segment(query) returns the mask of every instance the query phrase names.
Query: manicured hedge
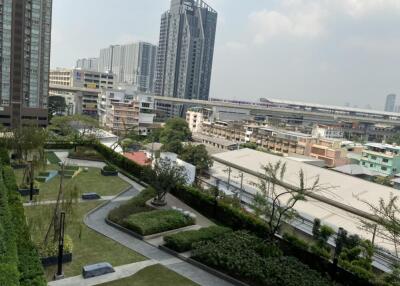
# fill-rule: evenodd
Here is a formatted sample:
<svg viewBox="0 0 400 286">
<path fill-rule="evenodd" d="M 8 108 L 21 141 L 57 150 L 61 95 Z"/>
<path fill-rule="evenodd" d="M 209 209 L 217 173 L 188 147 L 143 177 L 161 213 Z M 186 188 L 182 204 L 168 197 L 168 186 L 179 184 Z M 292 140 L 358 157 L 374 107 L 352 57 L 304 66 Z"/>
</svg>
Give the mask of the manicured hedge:
<svg viewBox="0 0 400 286">
<path fill-rule="evenodd" d="M 144 167 L 139 165 L 120 154 L 115 152 L 110 148 L 99 143 L 94 143 L 92 147 L 108 161 L 132 175 L 139 179 L 139 180 L 143 181 L 147 183 L 151 182 L 152 175 L 153 173 L 150 167 L 146 166 Z"/>
<path fill-rule="evenodd" d="M 13 225 L 12 218 L 12 213 L 10 209 L 8 194 L 8 191 L 4 183 L 2 173 L 2 168 L 0 164 L 0 285 L 11 285 L 9 286 L 19 285 L 19 277 L 20 275 L 18 269 L 18 256 L 16 238 L 16 233 Z"/>
<path fill-rule="evenodd" d="M 189 216 L 185 215 L 181 212 L 174 210 L 156 210 L 154 211 L 146 212 L 142 213 L 134 214 L 124 219 L 123 224 L 125 227 L 141 235 L 145 236 L 159 233 L 172 230 L 181 228 L 195 224 L 195 220 Z"/>
<path fill-rule="evenodd" d="M 156 191 L 152 188 L 147 188 L 135 197 L 131 199 L 125 203 L 114 209 L 110 211 L 107 218 L 115 223 L 122 225 L 123 224 L 123 220 L 133 214 L 154 210 L 152 208 L 146 205 L 146 202 L 155 197 Z"/>
<path fill-rule="evenodd" d="M 4 182 L 8 189 L 10 211 L 12 218 L 13 229 L 15 234 L 18 258 L 18 264 L 19 275 L 15 275 L 19 278 L 21 286 L 43 286 L 47 285 L 42 265 L 36 248 L 31 239 L 24 212 L 24 209 L 19 195 L 17 192 L 17 185 L 13 169 L 8 166 L 3 169 Z M 4 284 L 0 283 L 0 285 L 14 285 L 12 284 Z"/>
<path fill-rule="evenodd" d="M 245 229 L 254 233 L 261 237 L 265 237 L 267 230 L 267 226 L 265 222 L 251 214 L 239 209 L 233 207 L 220 201 L 216 202 L 213 197 L 193 187 L 180 187 L 173 191 L 172 194 L 207 217 L 212 218 L 218 221 L 222 224 L 235 230 L 241 230 Z"/>
<path fill-rule="evenodd" d="M 9 165 L 10 163 L 10 157 L 7 149 L 4 148 L 0 148 L 0 163 L 4 164 L 5 165 Z"/>
<path fill-rule="evenodd" d="M 56 155 L 54 152 L 46 152 L 46 157 L 48 161 L 52 164 L 59 164 L 61 161 Z"/>
<path fill-rule="evenodd" d="M 164 237 L 165 245 L 167 247 L 178 252 L 185 252 L 190 250 L 193 248 L 193 244 L 198 242 L 211 240 L 216 239 L 227 233 L 233 231 L 227 227 L 217 226 L 209 226 L 211 227 L 203 228 L 198 230 L 194 230 L 182 232 L 175 234 L 169 235 Z"/>
<path fill-rule="evenodd" d="M 115 172 L 117 171 L 116 168 L 110 165 L 107 165 L 103 167 L 103 171 L 108 172 Z"/>
<path fill-rule="evenodd" d="M 282 285 L 289 286 L 322 286 L 333 285 L 329 280 L 300 262 L 295 257 L 284 257 L 278 247 L 272 244 L 267 244 L 259 238 L 244 232 L 228 233 L 219 239 L 202 242 L 194 244 L 193 258 L 213 268 L 217 269 L 252 285 L 257 286 L 278 286 Z"/>
</svg>

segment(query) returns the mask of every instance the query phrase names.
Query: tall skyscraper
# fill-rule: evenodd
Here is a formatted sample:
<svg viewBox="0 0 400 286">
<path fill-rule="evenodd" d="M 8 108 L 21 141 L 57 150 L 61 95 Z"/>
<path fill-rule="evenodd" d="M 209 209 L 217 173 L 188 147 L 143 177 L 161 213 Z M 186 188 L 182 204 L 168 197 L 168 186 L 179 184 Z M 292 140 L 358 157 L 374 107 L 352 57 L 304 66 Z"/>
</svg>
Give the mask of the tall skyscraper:
<svg viewBox="0 0 400 286">
<path fill-rule="evenodd" d="M 109 71 L 114 73 L 116 77 L 116 82 L 118 83 L 135 86 L 139 91 L 146 92 L 153 92 L 154 88 L 155 70 L 156 62 L 157 46 L 143 42 L 137 42 L 132 44 L 111 46 L 108 48 L 100 50 L 99 67 L 99 71 L 104 72 Z"/>
<path fill-rule="evenodd" d="M 158 58 L 157 63 L 155 93 L 164 96 L 191 99 L 196 99 L 207 100 L 209 96 L 212 67 L 217 20 L 217 12 L 214 10 L 202 0 L 171 0 L 170 10 L 164 13 L 161 18 Z"/>
<path fill-rule="evenodd" d="M 78 59 L 76 63 L 75 68 L 85 70 L 98 72 L 98 58 L 81 58 L 83 59 Z"/>
<path fill-rule="evenodd" d="M 395 111 L 396 97 L 397 97 L 396 94 L 390 94 L 386 96 L 385 111 L 389 112 L 393 112 Z"/>
<path fill-rule="evenodd" d="M 47 126 L 47 101 L 49 85 L 50 51 L 52 10 L 52 0 L 0 0 L 0 56 L 1 60 L 0 81 L 0 124 L 10 127 L 18 127 L 22 124 L 36 124 L 40 126 Z"/>
</svg>

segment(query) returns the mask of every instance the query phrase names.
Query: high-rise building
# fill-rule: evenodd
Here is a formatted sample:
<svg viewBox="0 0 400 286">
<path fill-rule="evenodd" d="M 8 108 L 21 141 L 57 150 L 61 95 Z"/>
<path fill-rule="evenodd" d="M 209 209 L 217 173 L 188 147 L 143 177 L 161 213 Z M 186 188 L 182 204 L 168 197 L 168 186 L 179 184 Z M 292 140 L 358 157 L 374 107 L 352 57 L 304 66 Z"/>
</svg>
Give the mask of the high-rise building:
<svg viewBox="0 0 400 286">
<path fill-rule="evenodd" d="M 116 45 L 100 50 L 99 67 L 99 72 L 112 71 L 116 76 L 116 82 L 126 85 L 131 85 L 137 88 L 138 91 L 145 92 L 153 92 L 154 88 L 155 71 L 157 48 L 157 46 L 144 42 L 137 42 L 132 44 L 122 45 Z"/>
<path fill-rule="evenodd" d="M 98 58 L 81 58 L 83 59 L 78 59 L 76 63 L 75 68 L 89 71 L 93 71 L 97 72 L 98 70 Z"/>
<path fill-rule="evenodd" d="M 58 69 L 50 71 L 50 85 L 55 86 L 63 86 L 77 88 L 83 88 L 88 89 L 83 91 L 61 91 L 56 89 L 52 89 L 49 94 L 51 96 L 57 96 L 65 98 L 66 103 L 68 108 L 67 113 L 70 114 L 82 114 L 97 117 L 98 96 L 101 90 L 110 89 L 114 88 L 114 75 L 111 73 L 104 73 L 79 69 Z"/>
<path fill-rule="evenodd" d="M 47 101 L 49 85 L 50 51 L 52 10 L 52 0 L 0 0 L 0 56 L 1 60 L 0 73 L 0 124 L 10 127 L 18 127 L 24 124 L 35 124 L 41 126 L 47 126 Z"/>
<path fill-rule="evenodd" d="M 161 18 L 158 58 L 157 59 L 156 80 L 155 93 L 164 96 L 191 99 L 207 100 L 209 96 L 213 57 L 217 20 L 217 12 L 214 10 L 202 0 L 171 0 L 170 10 L 164 13 Z"/>
<path fill-rule="evenodd" d="M 396 97 L 397 97 L 396 94 L 390 94 L 386 96 L 385 111 L 389 112 L 393 112 L 395 111 Z"/>
</svg>

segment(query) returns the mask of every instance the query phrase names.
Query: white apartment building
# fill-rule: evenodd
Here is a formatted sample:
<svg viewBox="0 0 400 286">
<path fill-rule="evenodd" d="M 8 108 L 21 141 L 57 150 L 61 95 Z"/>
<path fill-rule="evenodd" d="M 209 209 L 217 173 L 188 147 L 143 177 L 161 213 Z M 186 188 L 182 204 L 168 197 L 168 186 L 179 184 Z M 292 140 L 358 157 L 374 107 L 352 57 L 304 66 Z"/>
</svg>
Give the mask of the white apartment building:
<svg viewBox="0 0 400 286">
<path fill-rule="evenodd" d="M 90 89 L 94 91 L 76 92 L 57 91 L 51 90 L 48 96 L 60 96 L 65 98 L 68 109 L 66 113 L 70 115 L 75 114 L 83 114 L 95 117 L 97 116 L 98 95 L 102 89 L 112 89 L 114 86 L 114 75 L 111 73 L 106 73 L 77 69 L 57 69 L 50 72 L 50 85 L 55 85 Z"/>
<path fill-rule="evenodd" d="M 340 139 L 344 138 L 344 129 L 339 126 L 316 125 L 315 125 L 313 128 L 312 132 L 312 136 L 316 138 L 336 139 Z"/>
<path fill-rule="evenodd" d="M 141 94 L 129 89 L 123 90 L 122 88 L 117 90 L 104 90 L 100 95 L 98 105 L 98 113 L 101 127 L 102 125 L 116 133 L 126 132 L 137 128 L 139 134 L 145 136 L 152 130 L 155 115 L 154 106 L 154 98 L 146 94 Z"/>
</svg>

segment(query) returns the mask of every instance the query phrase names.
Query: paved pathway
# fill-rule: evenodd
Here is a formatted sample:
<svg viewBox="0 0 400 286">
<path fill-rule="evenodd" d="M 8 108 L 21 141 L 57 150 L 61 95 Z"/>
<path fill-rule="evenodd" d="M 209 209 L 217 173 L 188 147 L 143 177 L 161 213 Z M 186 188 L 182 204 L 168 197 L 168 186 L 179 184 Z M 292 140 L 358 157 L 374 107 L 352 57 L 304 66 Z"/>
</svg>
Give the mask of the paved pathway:
<svg viewBox="0 0 400 286">
<path fill-rule="evenodd" d="M 99 199 L 93 200 L 85 200 L 79 199 L 78 202 L 79 203 L 91 202 L 96 201 L 108 201 L 113 200 L 115 199 L 117 201 L 126 201 L 130 199 L 131 198 L 119 198 L 116 196 L 103 196 Z M 48 200 L 46 201 L 40 201 L 34 202 L 36 201 L 25 203 L 22 205 L 25 207 L 29 207 L 33 206 L 46 205 L 56 204 L 58 202 L 55 200 Z"/>
<path fill-rule="evenodd" d="M 132 188 L 101 206 L 93 210 L 85 217 L 84 221 L 87 226 L 93 230 L 109 238 L 134 251 L 139 253 L 179 274 L 202 286 L 231 286 L 232 284 L 213 275 L 165 252 L 141 240 L 135 238 L 115 228 L 108 225 L 105 220 L 109 212 L 120 205 L 125 200 L 131 198 L 139 194 L 144 188 L 144 187 L 133 181 L 119 173 L 119 177 L 130 184 Z M 56 152 L 57 156 L 68 164 L 73 164 L 84 167 L 93 167 L 102 168 L 105 163 L 88 161 L 66 159 L 66 152 Z M 68 284 L 72 286 L 76 284 Z"/>
<path fill-rule="evenodd" d="M 106 224 L 105 218 L 109 212 L 121 203 L 117 201 L 111 200 L 110 202 L 88 214 L 85 219 L 85 223 L 88 227 L 129 248 L 161 264 L 200 285 L 205 286 L 227 286 L 231 284 L 194 266 L 171 255 L 141 240 L 137 239 Z M 132 188 L 120 196 L 124 197 L 133 197 L 139 193 L 138 189 Z"/>
<path fill-rule="evenodd" d="M 157 262 L 153 260 L 147 260 L 145 261 L 139 262 L 125 265 L 114 268 L 115 272 L 97 277 L 86 279 L 84 279 L 82 275 L 77 276 L 64 279 L 56 281 L 49 282 L 47 286 L 90 286 L 97 285 L 118 280 L 129 277 L 133 275 L 147 267 L 157 264 Z"/>
</svg>

